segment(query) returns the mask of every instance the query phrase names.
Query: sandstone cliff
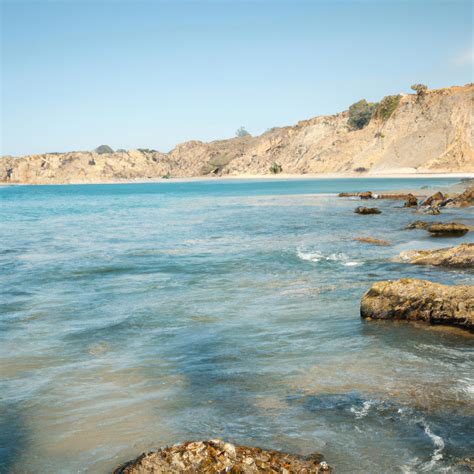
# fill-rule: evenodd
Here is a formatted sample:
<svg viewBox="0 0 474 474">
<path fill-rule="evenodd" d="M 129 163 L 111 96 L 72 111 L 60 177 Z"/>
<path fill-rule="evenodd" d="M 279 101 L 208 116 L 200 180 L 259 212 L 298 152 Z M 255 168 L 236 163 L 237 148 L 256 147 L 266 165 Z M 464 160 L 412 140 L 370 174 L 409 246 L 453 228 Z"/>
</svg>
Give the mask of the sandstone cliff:
<svg viewBox="0 0 474 474">
<path fill-rule="evenodd" d="M 352 130 L 348 125 L 348 112 L 312 118 L 291 126 L 273 129 L 259 136 L 250 136 L 210 142 L 190 141 L 176 146 L 170 153 L 162 153 L 152 150 L 135 150 L 110 153 L 76 152 L 24 156 L 20 158 L 4 157 L 0 158 L 0 182 L 15 183 L 74 183 L 107 182 L 143 178 L 159 178 L 165 175 L 177 177 L 254 174 L 270 174 L 272 163 L 279 163 L 284 173 L 292 174 L 321 173 L 348 173 L 363 167 L 372 174 L 411 172 L 474 172 L 474 158 L 472 117 L 474 93 L 474 83 L 465 86 L 433 90 L 421 98 L 413 94 L 402 95 L 399 104 L 387 120 L 375 117 L 362 130 Z"/>
</svg>

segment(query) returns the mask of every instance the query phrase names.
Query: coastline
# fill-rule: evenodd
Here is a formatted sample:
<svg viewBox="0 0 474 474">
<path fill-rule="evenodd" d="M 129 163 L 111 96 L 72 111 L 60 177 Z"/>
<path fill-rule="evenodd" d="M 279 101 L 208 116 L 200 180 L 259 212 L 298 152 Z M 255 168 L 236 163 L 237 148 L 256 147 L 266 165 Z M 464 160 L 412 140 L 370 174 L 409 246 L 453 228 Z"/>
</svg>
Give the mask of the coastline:
<svg viewBox="0 0 474 474">
<path fill-rule="evenodd" d="M 220 176 L 173 177 L 169 178 L 156 177 L 146 178 L 125 179 L 92 181 L 79 181 L 58 183 L 56 182 L 49 183 L 45 182 L 39 183 L 34 182 L 30 183 L 20 182 L 1 182 L 0 187 L 5 186 L 40 186 L 83 185 L 90 184 L 94 185 L 117 184 L 142 184 L 165 183 L 208 182 L 247 181 L 291 181 L 319 179 L 418 179 L 450 178 L 469 179 L 474 179 L 474 172 L 456 173 L 404 173 L 400 172 L 380 173 L 352 173 L 328 173 L 300 174 L 280 173 L 275 175 L 265 174 L 244 174 Z"/>
</svg>

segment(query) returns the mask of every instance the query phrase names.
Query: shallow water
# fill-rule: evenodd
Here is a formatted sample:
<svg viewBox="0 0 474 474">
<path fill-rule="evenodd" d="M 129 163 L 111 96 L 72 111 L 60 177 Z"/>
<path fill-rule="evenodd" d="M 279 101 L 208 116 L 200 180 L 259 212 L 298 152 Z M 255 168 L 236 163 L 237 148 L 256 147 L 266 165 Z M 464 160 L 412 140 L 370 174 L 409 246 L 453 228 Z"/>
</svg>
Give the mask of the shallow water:
<svg viewBox="0 0 474 474">
<path fill-rule="evenodd" d="M 185 440 L 221 437 L 230 441 L 301 453 L 322 452 L 338 472 L 458 472 L 452 466 L 455 459 L 472 455 L 474 447 L 474 362 L 472 337 L 459 331 L 395 323 L 362 322 L 359 317 L 359 299 L 373 281 L 408 276 L 446 283 L 473 284 L 473 274 L 391 262 L 403 249 L 440 247 L 474 240 L 471 233 L 460 239 L 433 239 L 423 230 L 405 231 L 402 227 L 415 219 L 474 223 L 474 216 L 467 209 L 446 211 L 440 216 L 419 216 L 395 201 L 376 201 L 382 215 L 360 216 L 352 213 L 359 200 L 334 197 L 336 192 L 425 188 L 425 192 L 457 180 L 387 179 L 355 180 L 331 180 L 167 183 L 163 184 L 0 187 L 1 250 L 0 363 L 0 472 L 107 472 L 119 463 L 148 449 Z M 391 247 L 376 247 L 351 240 L 360 235 L 390 240 Z"/>
</svg>

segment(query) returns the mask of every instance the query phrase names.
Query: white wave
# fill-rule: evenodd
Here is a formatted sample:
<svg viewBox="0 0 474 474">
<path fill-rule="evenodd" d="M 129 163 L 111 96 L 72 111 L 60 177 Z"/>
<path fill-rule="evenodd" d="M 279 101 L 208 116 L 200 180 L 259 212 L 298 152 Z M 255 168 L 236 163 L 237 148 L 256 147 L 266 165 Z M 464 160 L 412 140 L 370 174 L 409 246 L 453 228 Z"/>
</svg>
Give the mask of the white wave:
<svg viewBox="0 0 474 474">
<path fill-rule="evenodd" d="M 332 253 L 325 255 L 319 251 L 308 252 L 301 249 L 297 249 L 297 256 L 301 259 L 306 261 L 310 261 L 316 263 L 324 261 L 334 262 L 338 262 L 346 266 L 355 266 L 360 264 L 361 262 L 349 260 L 349 256 L 342 252 L 338 252 Z"/>
<path fill-rule="evenodd" d="M 374 402 L 370 401 L 364 401 L 361 409 L 358 409 L 354 407 L 350 407 L 350 411 L 355 414 L 356 419 L 360 419 L 366 416 Z"/>
<path fill-rule="evenodd" d="M 430 427 L 426 422 L 422 421 L 422 425 L 424 429 L 425 434 L 430 438 L 435 448 L 431 456 L 431 460 L 423 466 L 422 470 L 425 472 L 431 472 L 431 471 L 438 461 L 442 460 L 443 456 L 442 452 L 445 448 L 445 444 L 443 438 L 435 434 L 431 431 Z"/>
</svg>

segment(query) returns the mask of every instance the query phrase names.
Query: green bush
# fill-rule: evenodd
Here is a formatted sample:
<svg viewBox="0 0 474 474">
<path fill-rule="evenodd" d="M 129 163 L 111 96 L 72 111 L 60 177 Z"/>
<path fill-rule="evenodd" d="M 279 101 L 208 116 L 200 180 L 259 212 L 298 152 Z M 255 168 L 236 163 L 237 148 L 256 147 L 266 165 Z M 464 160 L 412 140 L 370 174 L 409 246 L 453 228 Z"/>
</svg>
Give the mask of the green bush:
<svg viewBox="0 0 474 474">
<path fill-rule="evenodd" d="M 368 169 L 364 167 L 358 167 L 354 169 L 354 171 L 360 173 L 369 171 L 368 170 Z"/>
<path fill-rule="evenodd" d="M 390 95 L 384 97 L 380 102 L 377 107 L 374 115 L 375 117 L 384 121 L 388 120 L 393 113 L 397 108 L 400 102 L 401 96 L 399 95 Z"/>
<path fill-rule="evenodd" d="M 369 103 L 364 99 L 363 99 L 355 103 L 350 106 L 348 112 L 348 123 L 350 127 L 354 130 L 359 130 L 365 127 L 370 121 L 375 111 L 378 104 L 376 103 Z"/>
<path fill-rule="evenodd" d="M 236 137 L 241 137 L 250 136 L 250 134 L 242 125 L 236 132 Z"/>
<path fill-rule="evenodd" d="M 99 154 L 115 153 L 114 152 L 114 151 L 110 146 L 106 145 L 99 145 L 101 146 L 97 147 L 94 151 Z"/>
<path fill-rule="evenodd" d="M 420 98 L 424 97 L 428 89 L 428 87 L 424 84 L 413 84 L 411 87 L 412 91 L 413 90 L 417 93 L 417 97 Z"/>
<path fill-rule="evenodd" d="M 283 170 L 281 165 L 275 162 L 273 162 L 270 168 L 270 172 L 274 174 L 277 174 L 282 172 Z"/>
</svg>

